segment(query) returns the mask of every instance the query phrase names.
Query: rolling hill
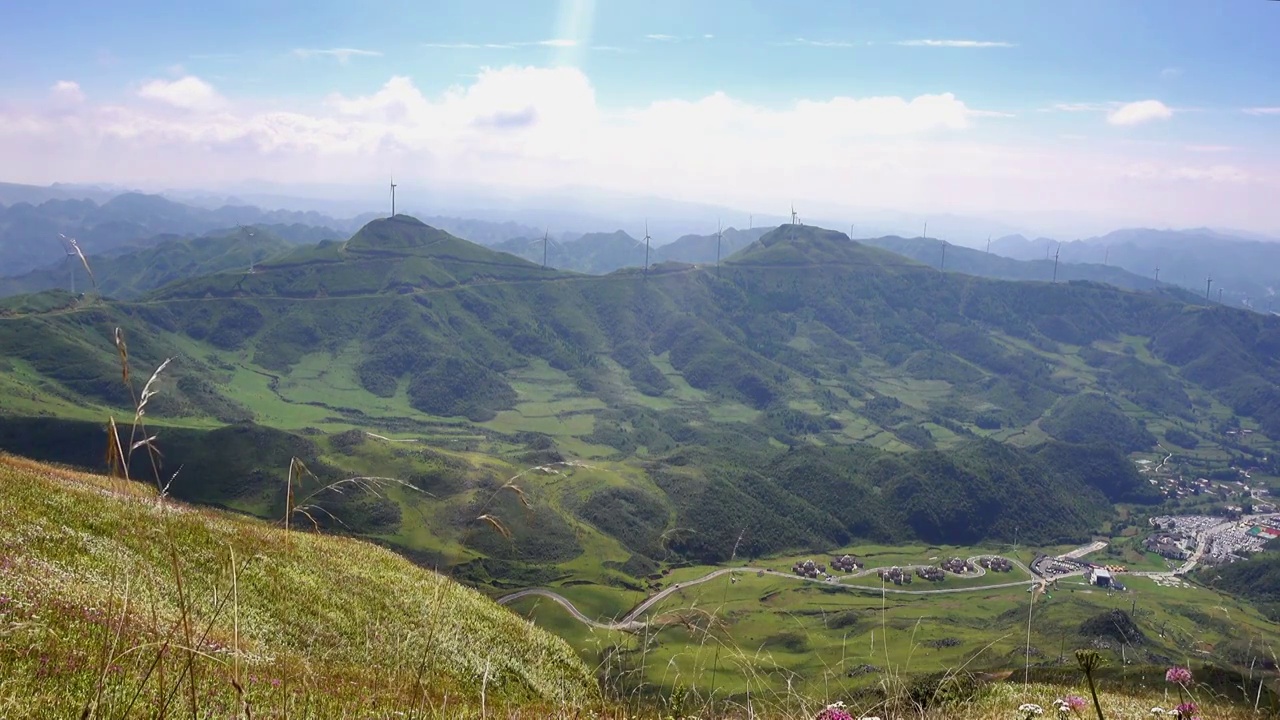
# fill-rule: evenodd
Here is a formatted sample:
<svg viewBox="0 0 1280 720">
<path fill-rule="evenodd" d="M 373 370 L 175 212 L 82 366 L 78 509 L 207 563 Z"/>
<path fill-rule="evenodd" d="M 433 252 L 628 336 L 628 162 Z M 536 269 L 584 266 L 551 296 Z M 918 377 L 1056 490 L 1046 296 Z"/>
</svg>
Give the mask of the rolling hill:
<svg viewBox="0 0 1280 720">
<path fill-rule="evenodd" d="M 171 282 L 231 270 L 247 271 L 253 265 L 285 252 L 292 246 L 269 231 L 254 228 L 218 236 L 153 238 L 141 249 L 87 257 L 100 293 L 109 297 L 132 299 Z M 78 260 L 64 258 L 62 262 L 13 277 L 0 277 L 0 297 L 36 292 L 57 288 L 69 288 L 70 273 L 75 272 L 77 292 L 92 291 L 92 286 Z"/>
<path fill-rule="evenodd" d="M 1248 239 L 1207 229 L 1191 230 L 1158 230 L 1135 228 L 1115 231 L 1102 236 L 1061 244 L 1061 261 L 1071 263 L 1105 263 L 1128 270 L 1137 275 L 1153 278 L 1157 267 L 1162 281 L 1180 285 L 1204 299 L 1207 277 L 1214 278 L 1209 299 L 1217 301 L 1219 288 L 1223 290 L 1222 300 L 1229 305 L 1263 311 L 1280 310 L 1273 300 L 1280 287 L 1280 243 Z M 1038 261 L 1044 258 L 1046 247 L 1056 247 L 1056 243 L 1045 239 L 1029 240 L 1021 236 L 1009 236 L 992 242 L 992 252 L 1013 258 Z"/>
<path fill-rule="evenodd" d="M 348 235 L 377 214 L 368 213 L 356 218 L 336 218 L 317 212 L 271 210 L 240 204 L 208 208 L 182 203 L 160 196 L 132 192 L 110 193 L 0 184 L 0 202 L 8 198 L 10 205 L 0 204 L 0 276 L 22 274 L 64 260 L 57 239 L 59 232 L 77 238 L 84 252 L 97 257 L 119 252 L 131 252 L 177 236 L 228 235 L 239 225 L 254 225 L 291 243 L 312 243 Z M 466 218 L 430 218 L 434 224 L 476 242 L 492 244 L 532 232 L 534 228 L 509 222 L 486 222 Z"/>
<path fill-rule="evenodd" d="M 378 502 L 326 498 L 347 528 L 426 561 L 448 564 L 473 581 L 507 587 L 580 575 L 634 586 L 663 559 L 721 560 L 735 551 L 751 557 L 792 548 L 836 548 L 854 539 L 1008 541 L 1018 529 L 1028 543 L 1084 540 L 1122 502 L 1151 503 L 1161 498 L 1131 464 L 1130 453 L 1159 453 L 1152 441 L 1172 428 L 1199 441 L 1181 460 L 1190 471 L 1238 462 L 1270 467 L 1280 426 L 1280 320 L 1220 307 L 1188 306 L 1177 291 L 1131 292 L 1092 282 L 1016 283 L 943 272 L 820 228 L 782 225 L 726 260 L 720 273 L 676 263 L 593 276 L 556 270 L 467 242 L 406 216 L 372 221 L 348 240 L 301 248 L 262 265 L 255 274 L 224 273 L 172 283 L 132 302 L 78 301 L 59 293 L 12 298 L 0 307 L 0 448 L 92 467 L 104 456 L 103 417 L 133 415 L 110 337 L 121 327 L 137 375 L 173 356 L 146 416 L 164 424 L 165 468 L 183 468 L 172 488 L 176 495 L 271 517 L 285 503 L 279 481 L 293 456 L 302 457 L 324 478 L 348 472 L 405 478 L 433 496 L 393 493 Z M 1230 442 L 1223 431 L 1240 423 L 1258 431 L 1248 444 Z M 473 523 L 489 510 L 507 526 L 505 534 Z M 502 490 L 504 479 L 519 476 L 524 497 Z M 234 447 L 235 466 L 216 465 Z"/>
<path fill-rule="evenodd" d="M 461 585 L 369 543 L 282 528 L 240 515 L 159 500 L 154 485 L 80 473 L 0 454 L 0 510 L 7 520 L 0 529 L 0 619 L 2 623 L 0 704 L 44 717 L 88 717 L 91 705 L 99 716 L 131 717 L 127 708 L 161 708 L 201 715 L 218 707 L 247 707 L 254 716 L 282 707 L 305 708 L 309 717 L 335 717 L 366 712 L 370 705 L 417 709 L 451 702 L 455 713 L 478 714 L 482 702 L 494 709 L 587 708 L 599 702 L 593 675 L 567 644 Z"/>
<path fill-rule="evenodd" d="M 628 267 L 643 267 L 645 256 L 643 239 L 635 238 L 621 230 L 611 233 L 590 233 L 573 239 L 556 241 L 553 237 L 546 247 L 546 263 L 550 267 L 590 274 L 604 274 Z M 685 235 L 670 243 L 650 246 L 649 261 L 651 265 L 664 263 L 705 264 L 715 263 L 717 237 L 713 235 Z M 521 237 L 498 244 L 493 248 L 519 256 L 539 264 L 543 262 L 543 237 Z M 727 228 L 721 239 L 721 256 L 723 260 L 758 239 L 772 228 L 757 228 L 750 230 Z"/>
<path fill-rule="evenodd" d="M 1029 281 L 1051 281 L 1054 276 L 1054 260 L 1023 257 L 1016 259 L 952 244 L 948 244 L 944 261 L 940 240 L 920 237 L 910 238 L 887 236 L 878 238 L 859 239 L 859 242 L 883 248 L 926 264 L 940 266 L 947 271 L 997 279 Z M 1079 260 L 1068 263 L 1060 259 L 1057 269 L 1057 280 L 1061 282 L 1086 281 L 1106 283 L 1123 289 L 1146 291 L 1160 286 L 1152 276 L 1132 273 L 1120 267 Z"/>
</svg>

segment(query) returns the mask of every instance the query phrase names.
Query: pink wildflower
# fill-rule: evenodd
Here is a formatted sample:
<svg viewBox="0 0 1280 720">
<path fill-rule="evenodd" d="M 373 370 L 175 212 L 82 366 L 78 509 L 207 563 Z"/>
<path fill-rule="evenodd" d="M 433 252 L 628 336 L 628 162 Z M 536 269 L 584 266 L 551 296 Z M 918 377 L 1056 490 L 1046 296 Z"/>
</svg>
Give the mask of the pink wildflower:
<svg viewBox="0 0 1280 720">
<path fill-rule="evenodd" d="M 1174 684 L 1185 685 L 1191 682 L 1192 676 L 1189 669 L 1175 666 L 1169 669 L 1166 673 L 1166 681 Z"/>
<path fill-rule="evenodd" d="M 1074 711 L 1078 711 L 1084 708 L 1087 704 L 1086 700 L 1082 697 L 1073 695 L 1069 695 L 1064 698 L 1064 702 L 1067 707 Z"/>
<path fill-rule="evenodd" d="M 1176 707 L 1175 711 L 1180 718 L 1190 718 L 1198 709 L 1195 703 L 1189 702 L 1183 702 Z"/>
</svg>

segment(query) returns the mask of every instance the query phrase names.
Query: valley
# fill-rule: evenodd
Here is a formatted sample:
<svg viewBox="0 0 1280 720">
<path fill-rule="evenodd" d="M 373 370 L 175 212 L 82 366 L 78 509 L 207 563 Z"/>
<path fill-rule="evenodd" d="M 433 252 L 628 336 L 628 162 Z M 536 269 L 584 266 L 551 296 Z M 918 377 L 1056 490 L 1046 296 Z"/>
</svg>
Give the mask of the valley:
<svg viewBox="0 0 1280 720">
<path fill-rule="evenodd" d="M 715 267 L 670 263 L 594 276 L 558 270 L 475 245 L 406 216 L 372 221 L 347 240 L 295 247 L 253 266 L 180 278 L 126 300 L 50 291 L 0 300 L 0 449 L 51 462 L 101 469 L 107 446 L 102 421 L 134 417 L 112 334 L 120 327 L 135 376 L 162 365 L 146 415 L 175 498 L 375 542 L 476 588 L 566 639 L 587 665 L 610 666 L 616 682 L 671 689 L 676 679 L 637 678 L 651 667 L 703 678 L 710 661 L 726 692 L 785 687 L 797 673 L 858 685 L 876 674 L 846 667 L 845 641 L 871 648 L 857 667 L 909 663 L 913 672 L 999 667 L 1031 645 L 1052 666 L 1051 645 L 1095 639 L 1089 619 L 1123 608 L 1148 632 L 1142 658 L 1173 657 L 1209 597 L 1232 613 L 1201 649 L 1216 659 L 1242 637 L 1266 647 L 1275 637 L 1258 609 L 1205 587 L 1169 584 L 1143 548 L 1149 516 L 1221 511 L 1233 503 L 1262 503 L 1280 483 L 1275 441 L 1280 422 L 1275 320 L 1255 313 L 1191 304 L 1180 290 L 1153 286 L 1134 292 L 1092 282 L 1010 282 L 942 271 L 820 228 L 788 225 L 765 233 Z M 1031 594 L 1036 547 L 1054 556 L 1097 543 L 1098 564 L 1132 564 L 1124 592 L 1107 592 L 1068 576 Z M 831 579 L 797 576 L 794 563 L 849 553 L 864 566 Z M 335 493 L 325 489 L 349 476 L 396 478 L 375 492 Z M 972 573 L 923 575 L 951 556 L 974 565 Z M 1008 557 L 1009 573 L 988 572 L 979 559 Z M 729 669 L 707 654 L 715 646 L 735 660 Z M 305 518 L 290 505 L 294 495 L 310 498 Z M 903 568 L 902 585 L 877 571 Z M 294 484 L 294 457 L 309 470 Z"/>
</svg>

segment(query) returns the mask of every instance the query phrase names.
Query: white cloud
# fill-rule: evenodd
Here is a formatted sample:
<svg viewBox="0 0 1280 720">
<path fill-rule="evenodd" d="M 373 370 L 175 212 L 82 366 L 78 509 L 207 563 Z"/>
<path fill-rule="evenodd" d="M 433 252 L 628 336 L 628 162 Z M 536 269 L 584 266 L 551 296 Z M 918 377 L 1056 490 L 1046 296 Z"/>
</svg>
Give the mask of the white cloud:
<svg viewBox="0 0 1280 720">
<path fill-rule="evenodd" d="M 1118 107 L 1121 103 L 1103 103 L 1081 102 L 1074 102 L 1070 103 L 1056 103 L 1043 110 L 1047 111 L 1074 112 L 1099 112 Z"/>
<path fill-rule="evenodd" d="M 423 43 L 424 47 L 439 49 L 463 49 L 467 50 L 478 49 L 513 49 L 517 46 L 515 44 L 493 43 L 469 43 L 462 42 L 458 43 Z"/>
<path fill-rule="evenodd" d="M 796 45 L 818 47 L 848 48 L 854 46 L 853 42 L 832 40 L 817 40 L 802 38 L 796 38 L 793 40 L 781 44 L 788 45 Z"/>
<path fill-rule="evenodd" d="M 1161 70 L 1160 74 L 1162 78 L 1169 79 L 1175 78 L 1181 76 L 1182 72 L 1182 69 L 1178 67 L 1166 67 Z"/>
<path fill-rule="evenodd" d="M 560 48 L 569 48 L 578 47 L 578 40 L 563 38 L 555 38 L 553 39 L 541 40 L 536 42 L 535 45 Z"/>
<path fill-rule="evenodd" d="M 1253 107 L 1243 109 L 1243 112 L 1254 115 L 1280 115 L 1280 107 Z"/>
<path fill-rule="evenodd" d="M 1280 227 L 1274 174 L 1260 154 L 1240 153 L 1238 164 L 1196 164 L 1181 144 L 1165 147 L 1100 145 L 1109 140 L 1083 137 L 1067 146 L 1057 136 L 999 132 L 1008 113 L 973 107 L 952 93 L 899 96 L 814 98 L 781 105 L 762 105 L 718 92 L 691 100 L 660 99 L 628 107 L 601 107 L 589 78 L 576 67 L 485 67 L 479 75 L 438 93 L 426 93 L 409 77 L 398 76 L 364 93 L 332 94 L 316 105 L 236 103 L 196 77 L 149 81 L 137 92 L 143 99 L 114 104 L 85 103 L 55 112 L 44 105 L 0 104 L 0 154 L 12 179 L 25 182 L 110 181 L 155 187 L 187 182 L 194 166 L 205 184 L 258 180 L 300 184 L 380 182 L 386 166 L 411 167 L 423 178 L 513 195 L 568 185 L 765 209 L 788 197 L 803 198 L 810 215 L 820 205 L 913 208 L 955 212 L 1083 208 L 1096 213 L 1146 211 L 1166 224 L 1211 224 L 1226 216 L 1243 225 Z M 208 111 L 175 113 L 173 107 Z"/>
<path fill-rule="evenodd" d="M 54 100 L 62 104 L 78 104 L 84 100 L 84 94 L 78 83 L 72 81 L 62 80 L 55 83 L 50 89 L 50 93 Z"/>
<path fill-rule="evenodd" d="M 1122 126 L 1135 125 L 1157 120 L 1167 120 L 1173 116 L 1173 110 L 1158 100 L 1143 100 L 1125 104 L 1111 111 L 1106 118 L 1109 124 Z"/>
<path fill-rule="evenodd" d="M 925 39 L 913 40 L 900 41 L 894 44 L 903 46 L 930 47 L 967 48 L 1003 48 L 1016 47 L 1016 44 L 1002 41 L 951 40 Z"/>
<path fill-rule="evenodd" d="M 293 49 L 292 54 L 296 57 L 307 59 L 315 57 L 330 57 L 335 59 L 341 64 L 347 64 L 354 57 L 379 57 L 383 54 L 378 51 L 350 48 L 312 49 L 306 48 Z"/>
<path fill-rule="evenodd" d="M 643 39 L 654 41 L 674 41 L 680 39 L 676 36 L 667 34 L 646 34 Z"/>
<path fill-rule="evenodd" d="M 141 86 L 137 93 L 139 97 L 164 103 L 180 109 L 193 110 L 209 110 L 218 108 L 224 104 L 224 100 L 210 84 L 194 76 L 186 76 L 177 80 L 169 81 L 158 79 L 150 81 Z"/>
</svg>

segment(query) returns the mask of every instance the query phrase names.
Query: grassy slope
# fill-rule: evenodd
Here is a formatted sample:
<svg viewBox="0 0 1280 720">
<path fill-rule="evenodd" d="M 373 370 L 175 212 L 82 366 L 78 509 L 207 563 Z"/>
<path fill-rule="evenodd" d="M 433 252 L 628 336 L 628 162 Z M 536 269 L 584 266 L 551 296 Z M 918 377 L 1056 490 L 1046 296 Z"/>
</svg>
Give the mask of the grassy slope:
<svg viewBox="0 0 1280 720">
<path fill-rule="evenodd" d="M 408 708 L 424 704 L 475 705 L 484 683 L 489 706 L 589 703 L 595 694 L 592 677 L 564 643 L 460 585 L 367 543 L 300 532 L 288 534 L 254 519 L 167 502 L 163 511 L 146 485 L 78 473 L 0 455 L 0 603 L 0 715 L 8 708 L 40 708 L 46 717 L 77 717 L 106 671 L 101 704 L 117 717 L 156 657 L 157 643 L 171 643 L 164 660 L 144 685 L 138 706 L 156 711 L 186 662 L 184 615 L 200 645 L 193 670 L 198 705 L 206 709 L 233 707 L 237 697 L 230 681 L 238 675 L 255 710 L 309 707 L 310 716 L 336 717 L 372 705 Z M 184 687 L 173 702 L 186 708 L 188 690 Z"/>
</svg>

